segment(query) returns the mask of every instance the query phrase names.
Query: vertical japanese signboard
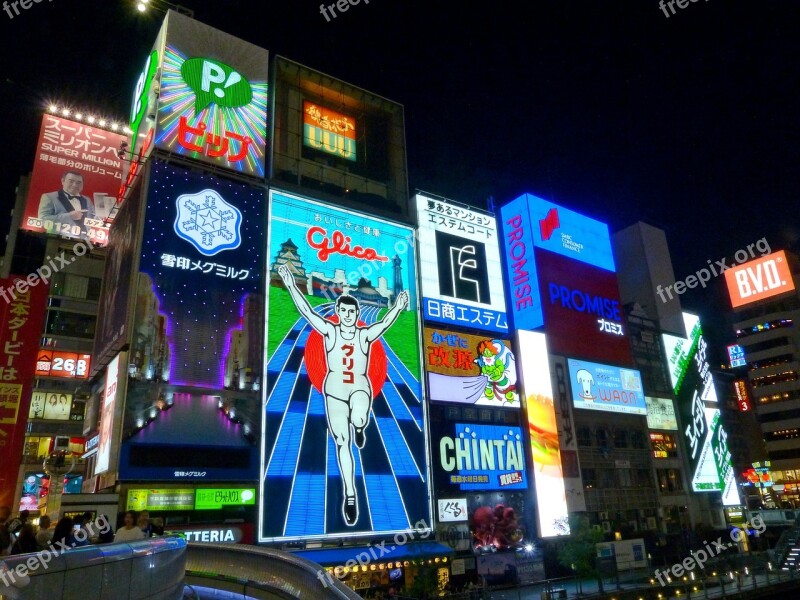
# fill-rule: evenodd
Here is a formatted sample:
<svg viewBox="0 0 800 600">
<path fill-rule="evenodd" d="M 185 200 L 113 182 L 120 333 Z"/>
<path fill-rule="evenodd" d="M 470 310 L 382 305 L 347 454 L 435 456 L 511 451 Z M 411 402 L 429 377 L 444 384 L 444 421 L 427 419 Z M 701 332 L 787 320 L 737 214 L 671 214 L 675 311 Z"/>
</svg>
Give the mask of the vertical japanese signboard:
<svg viewBox="0 0 800 600">
<path fill-rule="evenodd" d="M 268 303 L 266 338 L 267 349 L 262 468 L 260 542 L 286 539 L 366 536 L 431 527 L 425 414 L 421 381 L 420 326 L 413 231 L 405 226 L 272 190 L 270 200 Z"/>
<path fill-rule="evenodd" d="M 695 315 L 683 313 L 684 322 L 688 339 L 663 333 L 663 337 L 671 380 L 678 404 L 681 422 L 688 445 L 687 451 L 691 469 L 693 490 L 697 492 L 708 492 L 721 491 L 723 504 L 728 506 L 741 504 L 733 472 L 731 456 L 727 443 L 727 436 L 720 422 L 716 390 L 707 357 L 708 347 L 703 336 L 699 318 Z"/>
<path fill-rule="evenodd" d="M 420 247 L 427 249 L 421 256 L 421 277 L 424 317 L 426 321 L 449 325 L 454 325 L 501 334 L 508 332 L 496 217 L 445 201 L 418 194 L 416 198 L 419 227 Z"/>
<path fill-rule="evenodd" d="M 13 276 L 5 279 L 0 279 L 0 294 L 5 302 L 0 303 L 0 456 L 0 506 L 11 506 L 15 493 L 27 419 L 29 413 L 32 387 L 49 286 L 39 280 L 33 285 L 21 277 Z"/>
</svg>

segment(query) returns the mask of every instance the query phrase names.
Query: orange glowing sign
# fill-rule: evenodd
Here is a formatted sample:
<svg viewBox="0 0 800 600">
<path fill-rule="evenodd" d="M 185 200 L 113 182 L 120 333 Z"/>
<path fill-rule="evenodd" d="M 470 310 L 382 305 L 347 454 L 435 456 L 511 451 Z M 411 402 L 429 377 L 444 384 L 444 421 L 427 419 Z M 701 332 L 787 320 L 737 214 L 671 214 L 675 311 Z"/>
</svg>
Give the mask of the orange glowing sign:
<svg viewBox="0 0 800 600">
<path fill-rule="evenodd" d="M 748 412 L 752 410 L 752 406 L 746 383 L 744 380 L 738 380 L 734 382 L 734 386 L 737 398 L 738 405 L 741 412 Z"/>
<path fill-rule="evenodd" d="M 305 100 L 303 104 L 304 145 L 348 160 L 357 161 L 356 142 L 356 125 L 354 119 L 342 114 Z"/>
<path fill-rule="evenodd" d="M 733 309 L 738 307 L 794 290 L 795 286 L 789 266 L 784 251 L 779 251 L 729 269 L 724 272 Z"/>
<path fill-rule="evenodd" d="M 37 356 L 36 367 L 36 376 L 46 376 L 64 378 L 74 378 L 85 379 L 88 377 L 91 360 L 91 355 L 66 352 L 55 352 L 47 350 L 40 350 Z"/>
</svg>

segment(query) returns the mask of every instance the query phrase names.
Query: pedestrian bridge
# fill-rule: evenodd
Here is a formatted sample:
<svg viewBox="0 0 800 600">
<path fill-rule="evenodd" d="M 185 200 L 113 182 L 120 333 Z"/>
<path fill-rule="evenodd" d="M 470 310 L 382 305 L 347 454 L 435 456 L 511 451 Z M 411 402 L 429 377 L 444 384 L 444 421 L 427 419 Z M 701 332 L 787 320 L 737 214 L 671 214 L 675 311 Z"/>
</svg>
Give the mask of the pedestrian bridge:
<svg viewBox="0 0 800 600">
<path fill-rule="evenodd" d="M 188 544 L 180 537 L 164 537 L 123 544 L 97 545 L 71 549 L 58 555 L 49 552 L 5 557 L 0 562 L 0 596 L 5 600 L 209 600 L 291 599 L 356 600 L 360 597 L 337 580 L 320 577 L 320 566 L 305 559 L 283 552 L 259 547 L 204 544 Z"/>
</svg>

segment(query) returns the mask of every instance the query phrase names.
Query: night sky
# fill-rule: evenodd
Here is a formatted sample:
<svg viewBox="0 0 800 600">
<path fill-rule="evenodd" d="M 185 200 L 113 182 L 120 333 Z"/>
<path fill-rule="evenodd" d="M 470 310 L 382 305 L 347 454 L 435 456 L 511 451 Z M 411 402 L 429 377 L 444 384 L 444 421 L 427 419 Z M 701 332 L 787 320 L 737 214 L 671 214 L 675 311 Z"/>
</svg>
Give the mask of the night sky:
<svg viewBox="0 0 800 600">
<path fill-rule="evenodd" d="M 319 2 L 242 0 L 184 1 L 198 19 L 255 44 L 405 104 L 411 190 L 419 188 L 481 207 L 491 195 L 499 204 L 527 191 L 609 223 L 613 232 L 641 219 L 666 230 L 678 280 L 766 235 L 772 248 L 800 248 L 797 212 L 800 154 L 800 84 L 798 74 L 800 3 L 788 1 L 698 0 L 666 19 L 656 0 L 486 2 L 363 0 L 329 23 L 320 13 Z M 10 208 L 17 178 L 31 169 L 42 109 L 52 100 L 85 110 L 100 106 L 108 117 L 127 118 L 133 84 L 157 33 L 161 16 L 137 14 L 133 0 L 56 0 L 35 4 L 12 19 L 0 12 L 3 79 L 1 99 L 6 151 L 0 182 L 4 205 Z M 685 308 L 698 311 L 710 323 L 718 343 L 732 338 L 717 318 L 729 306 L 720 288 L 683 295 Z"/>
</svg>

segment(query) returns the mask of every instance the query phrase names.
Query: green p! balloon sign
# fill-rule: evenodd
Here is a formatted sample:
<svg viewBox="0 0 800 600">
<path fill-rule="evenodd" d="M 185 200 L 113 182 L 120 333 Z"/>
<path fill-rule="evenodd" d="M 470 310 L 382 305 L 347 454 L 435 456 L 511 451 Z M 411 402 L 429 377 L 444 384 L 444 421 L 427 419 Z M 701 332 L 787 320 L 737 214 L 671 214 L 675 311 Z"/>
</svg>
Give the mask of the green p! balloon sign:
<svg viewBox="0 0 800 600">
<path fill-rule="evenodd" d="M 195 113 L 197 114 L 211 104 L 215 103 L 219 106 L 234 108 L 248 105 L 252 100 L 252 89 L 248 81 L 233 68 L 221 62 L 205 58 L 192 58 L 185 61 L 181 67 L 181 75 L 183 79 L 195 94 Z"/>
</svg>

